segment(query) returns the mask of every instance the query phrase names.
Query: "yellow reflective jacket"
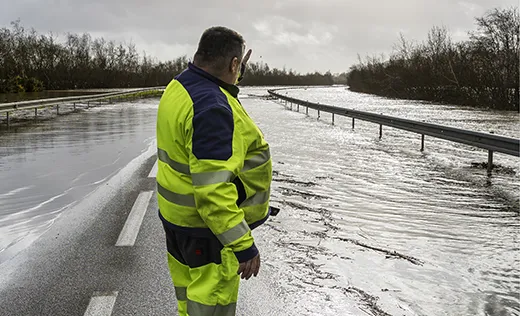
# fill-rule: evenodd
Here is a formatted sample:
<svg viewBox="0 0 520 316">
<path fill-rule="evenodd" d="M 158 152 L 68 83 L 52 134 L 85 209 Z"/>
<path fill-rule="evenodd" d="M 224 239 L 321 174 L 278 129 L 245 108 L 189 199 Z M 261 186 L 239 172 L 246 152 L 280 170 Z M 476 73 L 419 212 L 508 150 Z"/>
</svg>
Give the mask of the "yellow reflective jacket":
<svg viewBox="0 0 520 316">
<path fill-rule="evenodd" d="M 216 236 L 223 245 L 232 249 L 240 262 L 247 261 L 258 253 L 250 230 L 266 221 L 269 215 L 269 204 L 272 169 L 269 147 L 260 130 L 248 115 L 238 100 L 238 87 L 222 81 L 190 63 L 187 69 L 171 81 L 165 90 L 160 101 L 157 118 L 158 167 L 157 180 L 159 215 L 165 224 L 172 228 L 194 236 Z"/>
</svg>

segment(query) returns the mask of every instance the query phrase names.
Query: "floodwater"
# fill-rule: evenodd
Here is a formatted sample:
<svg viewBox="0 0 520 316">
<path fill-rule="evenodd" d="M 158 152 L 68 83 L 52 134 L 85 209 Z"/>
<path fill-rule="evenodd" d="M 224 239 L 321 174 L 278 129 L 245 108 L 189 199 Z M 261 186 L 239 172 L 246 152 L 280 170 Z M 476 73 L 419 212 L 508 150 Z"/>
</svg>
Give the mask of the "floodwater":
<svg viewBox="0 0 520 316">
<path fill-rule="evenodd" d="M 420 152 L 420 135 L 385 128 L 383 138 L 378 138 L 379 126 L 358 121 L 353 131 L 350 118 L 336 118 L 334 127 L 325 113 L 317 120 L 316 112 L 310 111 L 308 115 L 289 111 L 281 104 L 265 99 L 265 88 L 244 88 L 242 102 L 270 143 L 274 166 L 272 202 L 283 210 L 255 233 L 266 269 L 273 272 L 270 289 L 283 304 L 284 315 L 520 315 L 519 221 L 518 192 L 520 182 L 518 158 L 496 154 L 495 161 L 500 167 L 489 180 L 479 164 L 488 160 L 486 152 L 463 145 L 427 138 L 425 152 Z M 82 199 L 153 144 L 157 98 L 135 102 L 106 105 L 0 134 L 0 263 L 49 228 L 64 209 Z M 497 134 L 518 137 L 519 123 L 517 113 L 491 112 L 420 102 L 391 100 L 349 92 L 342 88 L 290 90 L 290 95 L 320 102 L 481 131 L 495 130 Z M 243 308 L 246 315 L 263 315 L 261 310 Z M 247 282 L 243 290 L 255 285 Z"/>
<path fill-rule="evenodd" d="M 0 134 L 0 263 L 28 244 L 50 227 L 63 210 L 84 198 L 149 147 L 155 136 L 155 119 L 157 100 L 147 99 L 135 103 L 125 102 L 94 108 L 21 127 L 8 129 Z"/>
</svg>

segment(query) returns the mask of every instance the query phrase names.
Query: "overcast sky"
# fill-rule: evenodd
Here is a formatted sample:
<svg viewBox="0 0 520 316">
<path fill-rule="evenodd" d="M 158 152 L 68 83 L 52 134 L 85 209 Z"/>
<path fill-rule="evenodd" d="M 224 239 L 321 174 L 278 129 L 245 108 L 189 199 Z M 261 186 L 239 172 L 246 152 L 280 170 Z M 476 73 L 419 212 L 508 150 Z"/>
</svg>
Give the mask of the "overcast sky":
<svg viewBox="0 0 520 316">
<path fill-rule="evenodd" d="M 33 27 L 40 32 L 52 32 L 62 34 L 69 32 L 78 33 L 88 32 L 95 37 L 101 36 L 107 39 L 135 43 L 139 51 L 145 51 L 163 61 L 183 55 L 192 56 L 200 36 L 205 28 L 215 25 L 223 25 L 233 28 L 242 33 L 253 52 L 252 61 L 266 61 L 270 66 L 291 68 L 299 72 L 322 71 L 342 72 L 357 61 L 357 55 L 390 53 L 401 31 L 408 39 L 422 41 L 433 24 L 447 26 L 455 40 L 466 38 L 466 32 L 475 28 L 474 19 L 492 8 L 518 6 L 518 0 L 481 0 L 467 1 L 445 0 L 261 0 L 254 1 L 164 0 L 45 0 L 0 0 L 0 26 L 9 26 L 10 22 L 20 18 L 23 26 L 27 28 Z"/>
</svg>

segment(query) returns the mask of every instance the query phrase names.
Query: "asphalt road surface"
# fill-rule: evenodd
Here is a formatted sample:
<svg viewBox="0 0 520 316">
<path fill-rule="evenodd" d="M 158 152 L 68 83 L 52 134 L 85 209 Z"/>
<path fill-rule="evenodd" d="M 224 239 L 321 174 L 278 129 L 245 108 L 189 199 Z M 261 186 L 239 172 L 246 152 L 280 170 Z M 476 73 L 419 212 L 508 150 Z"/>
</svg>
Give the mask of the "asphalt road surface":
<svg viewBox="0 0 520 316">
<path fill-rule="evenodd" d="M 119 187 L 117 181 L 107 184 L 115 186 L 111 195 L 105 200 L 85 208 L 80 205 L 84 213 L 69 212 L 58 219 L 54 226 L 37 241 L 17 256 L 3 265 L 0 290 L 0 315 L 175 315 L 176 307 L 173 290 L 166 263 L 165 244 L 161 225 L 158 220 L 155 193 L 149 202 L 134 246 L 115 246 L 136 200 L 141 192 L 154 192 L 155 186 L 155 177 L 148 177 L 156 158 L 152 158 L 144 164 Z"/>
<path fill-rule="evenodd" d="M 82 202 L 58 218 L 53 227 L 28 247 L 1 265 L 0 282 L 0 315 L 86 315 L 112 316 L 121 315 L 176 315 L 177 309 L 173 287 L 167 267 L 165 238 L 158 215 L 155 189 L 156 157 L 152 156 L 135 170 L 120 174 L 107 182 L 106 187 L 98 189 Z M 271 266 L 263 264 L 264 275 L 242 283 L 237 315 L 290 315 L 291 311 L 285 311 L 274 288 L 275 281 L 270 276 L 275 269 Z M 259 228 L 255 234 L 261 236 L 268 230 Z M 258 239 L 259 246 L 264 243 Z"/>
</svg>

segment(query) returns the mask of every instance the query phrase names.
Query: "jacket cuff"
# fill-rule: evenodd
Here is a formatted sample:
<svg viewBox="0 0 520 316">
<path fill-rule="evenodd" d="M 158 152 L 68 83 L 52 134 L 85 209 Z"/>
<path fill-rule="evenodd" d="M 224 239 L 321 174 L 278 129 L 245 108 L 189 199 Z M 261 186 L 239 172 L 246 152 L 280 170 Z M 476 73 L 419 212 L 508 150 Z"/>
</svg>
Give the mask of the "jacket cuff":
<svg viewBox="0 0 520 316">
<path fill-rule="evenodd" d="M 257 248 L 253 242 L 253 245 L 249 248 L 245 250 L 237 252 L 234 252 L 235 255 L 240 263 L 246 262 L 255 257 L 259 252 Z"/>
</svg>

